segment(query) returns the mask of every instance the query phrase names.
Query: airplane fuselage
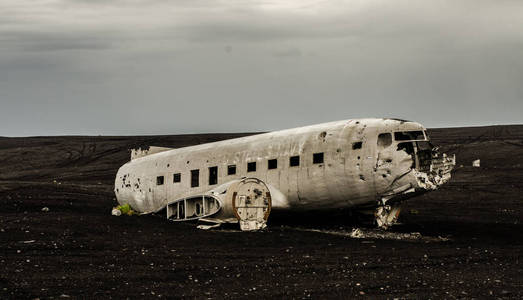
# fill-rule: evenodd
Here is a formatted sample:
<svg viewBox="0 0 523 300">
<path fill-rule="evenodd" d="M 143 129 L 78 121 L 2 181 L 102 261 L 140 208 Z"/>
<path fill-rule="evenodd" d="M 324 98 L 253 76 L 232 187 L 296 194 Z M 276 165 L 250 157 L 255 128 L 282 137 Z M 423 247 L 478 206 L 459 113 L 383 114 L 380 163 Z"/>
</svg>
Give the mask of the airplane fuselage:
<svg viewBox="0 0 523 300">
<path fill-rule="evenodd" d="M 415 194 L 420 191 L 434 189 L 439 183 L 448 170 L 428 186 L 421 177 L 430 177 L 433 154 L 425 128 L 420 123 L 391 119 L 356 119 L 321 124 L 261 134 L 170 150 L 134 159 L 122 166 L 118 171 L 115 182 L 115 191 L 118 202 L 127 203 L 134 209 L 141 212 L 153 212 L 161 209 L 171 202 L 196 195 L 203 195 L 223 184 L 246 177 L 256 178 L 266 183 L 272 195 L 272 207 L 276 209 L 324 209 L 357 207 L 378 205 L 381 200 L 387 201 L 401 194 Z"/>
</svg>

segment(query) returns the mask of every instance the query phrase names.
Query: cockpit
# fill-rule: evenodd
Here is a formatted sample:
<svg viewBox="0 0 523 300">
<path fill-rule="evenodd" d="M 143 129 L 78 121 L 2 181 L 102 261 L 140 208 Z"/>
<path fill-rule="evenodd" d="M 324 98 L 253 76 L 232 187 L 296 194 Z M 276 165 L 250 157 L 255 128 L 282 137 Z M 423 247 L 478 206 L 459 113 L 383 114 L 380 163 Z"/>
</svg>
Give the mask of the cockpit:
<svg viewBox="0 0 523 300">
<path fill-rule="evenodd" d="M 397 127 L 389 131 L 379 133 L 377 137 L 377 157 L 375 171 L 376 192 L 385 206 L 376 210 L 377 222 L 381 226 L 389 226 L 396 219 L 399 212 L 399 202 L 416 194 L 434 189 L 449 180 L 451 171 L 455 163 L 455 156 L 449 157 L 444 154 L 440 154 L 437 149 L 432 145 L 425 129 L 417 124 L 413 126 L 407 126 Z"/>
<path fill-rule="evenodd" d="M 417 130 L 419 131 L 404 131 L 394 132 L 394 140 L 399 142 L 397 145 L 397 151 L 404 151 L 408 154 L 412 156 L 413 160 L 412 168 L 414 168 L 420 171 L 425 172 L 430 171 L 430 167 L 432 159 L 432 152 L 433 146 L 430 142 L 426 131 Z"/>
<path fill-rule="evenodd" d="M 377 140 L 378 150 L 383 150 L 391 145 L 395 142 L 397 152 L 398 151 L 404 151 L 412 157 L 412 164 L 411 168 L 424 172 L 426 172 L 430 170 L 431 161 L 433 157 L 433 146 L 430 142 L 427 132 L 424 130 L 414 130 L 412 131 L 397 131 L 392 133 L 388 132 L 379 134 Z"/>
</svg>

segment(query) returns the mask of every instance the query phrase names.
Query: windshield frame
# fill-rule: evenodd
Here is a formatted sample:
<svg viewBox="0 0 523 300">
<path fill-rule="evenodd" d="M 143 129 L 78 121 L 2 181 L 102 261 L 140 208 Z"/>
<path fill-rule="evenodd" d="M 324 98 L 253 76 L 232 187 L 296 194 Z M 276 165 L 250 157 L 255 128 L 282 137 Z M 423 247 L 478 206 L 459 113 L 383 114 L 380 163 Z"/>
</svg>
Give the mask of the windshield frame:
<svg viewBox="0 0 523 300">
<path fill-rule="evenodd" d="M 408 130 L 404 131 L 394 131 L 393 133 L 394 139 L 394 141 L 402 141 L 400 142 L 409 141 L 427 141 L 428 139 L 426 135 L 425 130 Z"/>
</svg>

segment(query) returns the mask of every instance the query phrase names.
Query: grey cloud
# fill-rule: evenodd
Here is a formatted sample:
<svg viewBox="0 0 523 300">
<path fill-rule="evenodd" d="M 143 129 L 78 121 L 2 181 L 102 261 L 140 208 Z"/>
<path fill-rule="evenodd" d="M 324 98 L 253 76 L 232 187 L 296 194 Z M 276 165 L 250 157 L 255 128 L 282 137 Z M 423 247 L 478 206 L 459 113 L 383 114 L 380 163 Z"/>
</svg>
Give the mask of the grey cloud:
<svg viewBox="0 0 523 300">
<path fill-rule="evenodd" d="M 102 34 L 95 32 L 47 32 L 37 31 L 19 30 L 17 31 L 5 31 L 1 32 L 0 43 L 0 49 L 9 50 L 17 50 L 35 52 L 39 52 L 69 50 L 101 50 L 110 48 L 115 41 L 109 38 L 104 38 Z"/>
<path fill-rule="evenodd" d="M 197 42 L 263 42 L 302 39 L 310 39 L 314 40 L 348 38 L 369 40 L 370 39 L 424 38 L 439 37 L 444 38 L 461 33 L 459 29 L 452 32 L 442 23 L 432 24 L 428 22 L 423 22 L 418 23 L 401 15 L 383 16 L 379 15 L 347 16 L 339 16 L 333 17 L 325 16 L 313 18 L 307 17 L 295 17 L 291 16 L 287 19 L 277 19 L 267 22 L 264 15 L 254 14 L 248 18 L 218 19 L 211 22 L 204 22 L 177 26 L 170 29 L 174 36 Z"/>
<path fill-rule="evenodd" d="M 300 49 L 296 48 L 287 48 L 289 49 L 281 50 L 273 52 L 273 56 L 281 58 L 285 58 L 298 57 L 302 56 L 302 52 Z"/>
<path fill-rule="evenodd" d="M 89 41 L 84 40 L 62 39 L 57 39 L 53 40 L 44 40 L 34 41 L 34 40 L 29 43 L 21 43 L 20 46 L 22 50 L 27 51 L 53 51 L 76 50 L 102 50 L 110 48 L 111 44 L 104 41 L 97 41 L 93 40 Z"/>
<path fill-rule="evenodd" d="M 0 16 L 0 52 L 0 135 L 69 134 L 148 134 L 217 131 L 257 131 L 291 127 L 338 119 L 357 117 L 389 116 L 417 120 L 428 126 L 471 125 L 521 122 L 523 107 L 523 58 L 521 50 L 523 2 L 491 1 L 419 2 L 401 1 L 319 2 L 317 11 L 314 7 L 301 11 L 300 2 L 232 1 L 103 1 L 71 0 L 41 5 L 36 1 L 12 0 L 9 12 Z M 293 4 L 297 7 L 278 7 Z"/>
<path fill-rule="evenodd" d="M 222 23 L 185 26 L 173 28 L 173 31 L 177 33 L 181 33 L 181 36 L 190 41 L 201 42 L 230 42 L 253 41 L 266 41 L 276 39 L 282 39 L 291 37 L 295 37 L 302 33 L 283 28 L 277 29 L 276 27 L 268 25 L 254 25 L 254 24 L 243 26 L 235 22 L 228 23 L 230 24 Z"/>
</svg>

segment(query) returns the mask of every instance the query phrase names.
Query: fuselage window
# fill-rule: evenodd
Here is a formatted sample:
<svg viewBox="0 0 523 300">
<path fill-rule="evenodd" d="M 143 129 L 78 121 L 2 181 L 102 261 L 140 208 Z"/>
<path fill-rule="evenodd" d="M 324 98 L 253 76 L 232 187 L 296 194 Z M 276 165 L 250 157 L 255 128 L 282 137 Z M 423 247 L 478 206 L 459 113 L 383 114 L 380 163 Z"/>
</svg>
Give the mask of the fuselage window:
<svg viewBox="0 0 523 300">
<path fill-rule="evenodd" d="M 247 172 L 255 172 L 256 170 L 256 162 L 249 162 L 247 165 Z"/>
<path fill-rule="evenodd" d="M 212 167 L 209 167 L 209 185 L 213 185 L 217 184 L 218 178 L 217 180 L 218 174 L 218 167 L 216 166 Z"/>
<path fill-rule="evenodd" d="M 163 185 L 164 183 L 164 176 L 157 176 L 157 185 Z"/>
<path fill-rule="evenodd" d="M 425 135 L 424 137 L 423 131 L 404 131 L 402 132 L 394 132 L 394 137 L 396 141 L 419 140 L 425 140 Z"/>
<path fill-rule="evenodd" d="M 320 164 L 324 162 L 324 153 L 322 152 L 320 153 L 314 153 L 313 156 L 313 164 Z"/>
<path fill-rule="evenodd" d="M 199 169 L 195 169 L 197 170 L 191 170 L 191 187 L 198 187 L 199 185 Z"/>
<path fill-rule="evenodd" d="M 277 159 L 272 159 L 268 160 L 268 169 L 276 169 L 277 167 Z"/>
<path fill-rule="evenodd" d="M 228 165 L 228 175 L 235 175 L 236 173 L 236 165 Z"/>
<path fill-rule="evenodd" d="M 300 164 L 300 157 L 298 156 L 292 156 L 291 158 L 290 156 L 290 160 L 289 163 L 290 167 L 299 166 Z"/>
<path fill-rule="evenodd" d="M 181 173 L 174 173 L 173 176 L 173 183 L 176 183 L 181 181 Z"/>
<path fill-rule="evenodd" d="M 381 148 L 385 148 L 391 145 L 392 143 L 392 137 L 391 133 L 382 133 L 378 135 L 377 145 Z"/>
<path fill-rule="evenodd" d="M 352 145 L 352 149 L 354 150 L 361 149 L 362 147 L 362 143 L 361 141 L 359 142 L 354 142 Z"/>
</svg>

